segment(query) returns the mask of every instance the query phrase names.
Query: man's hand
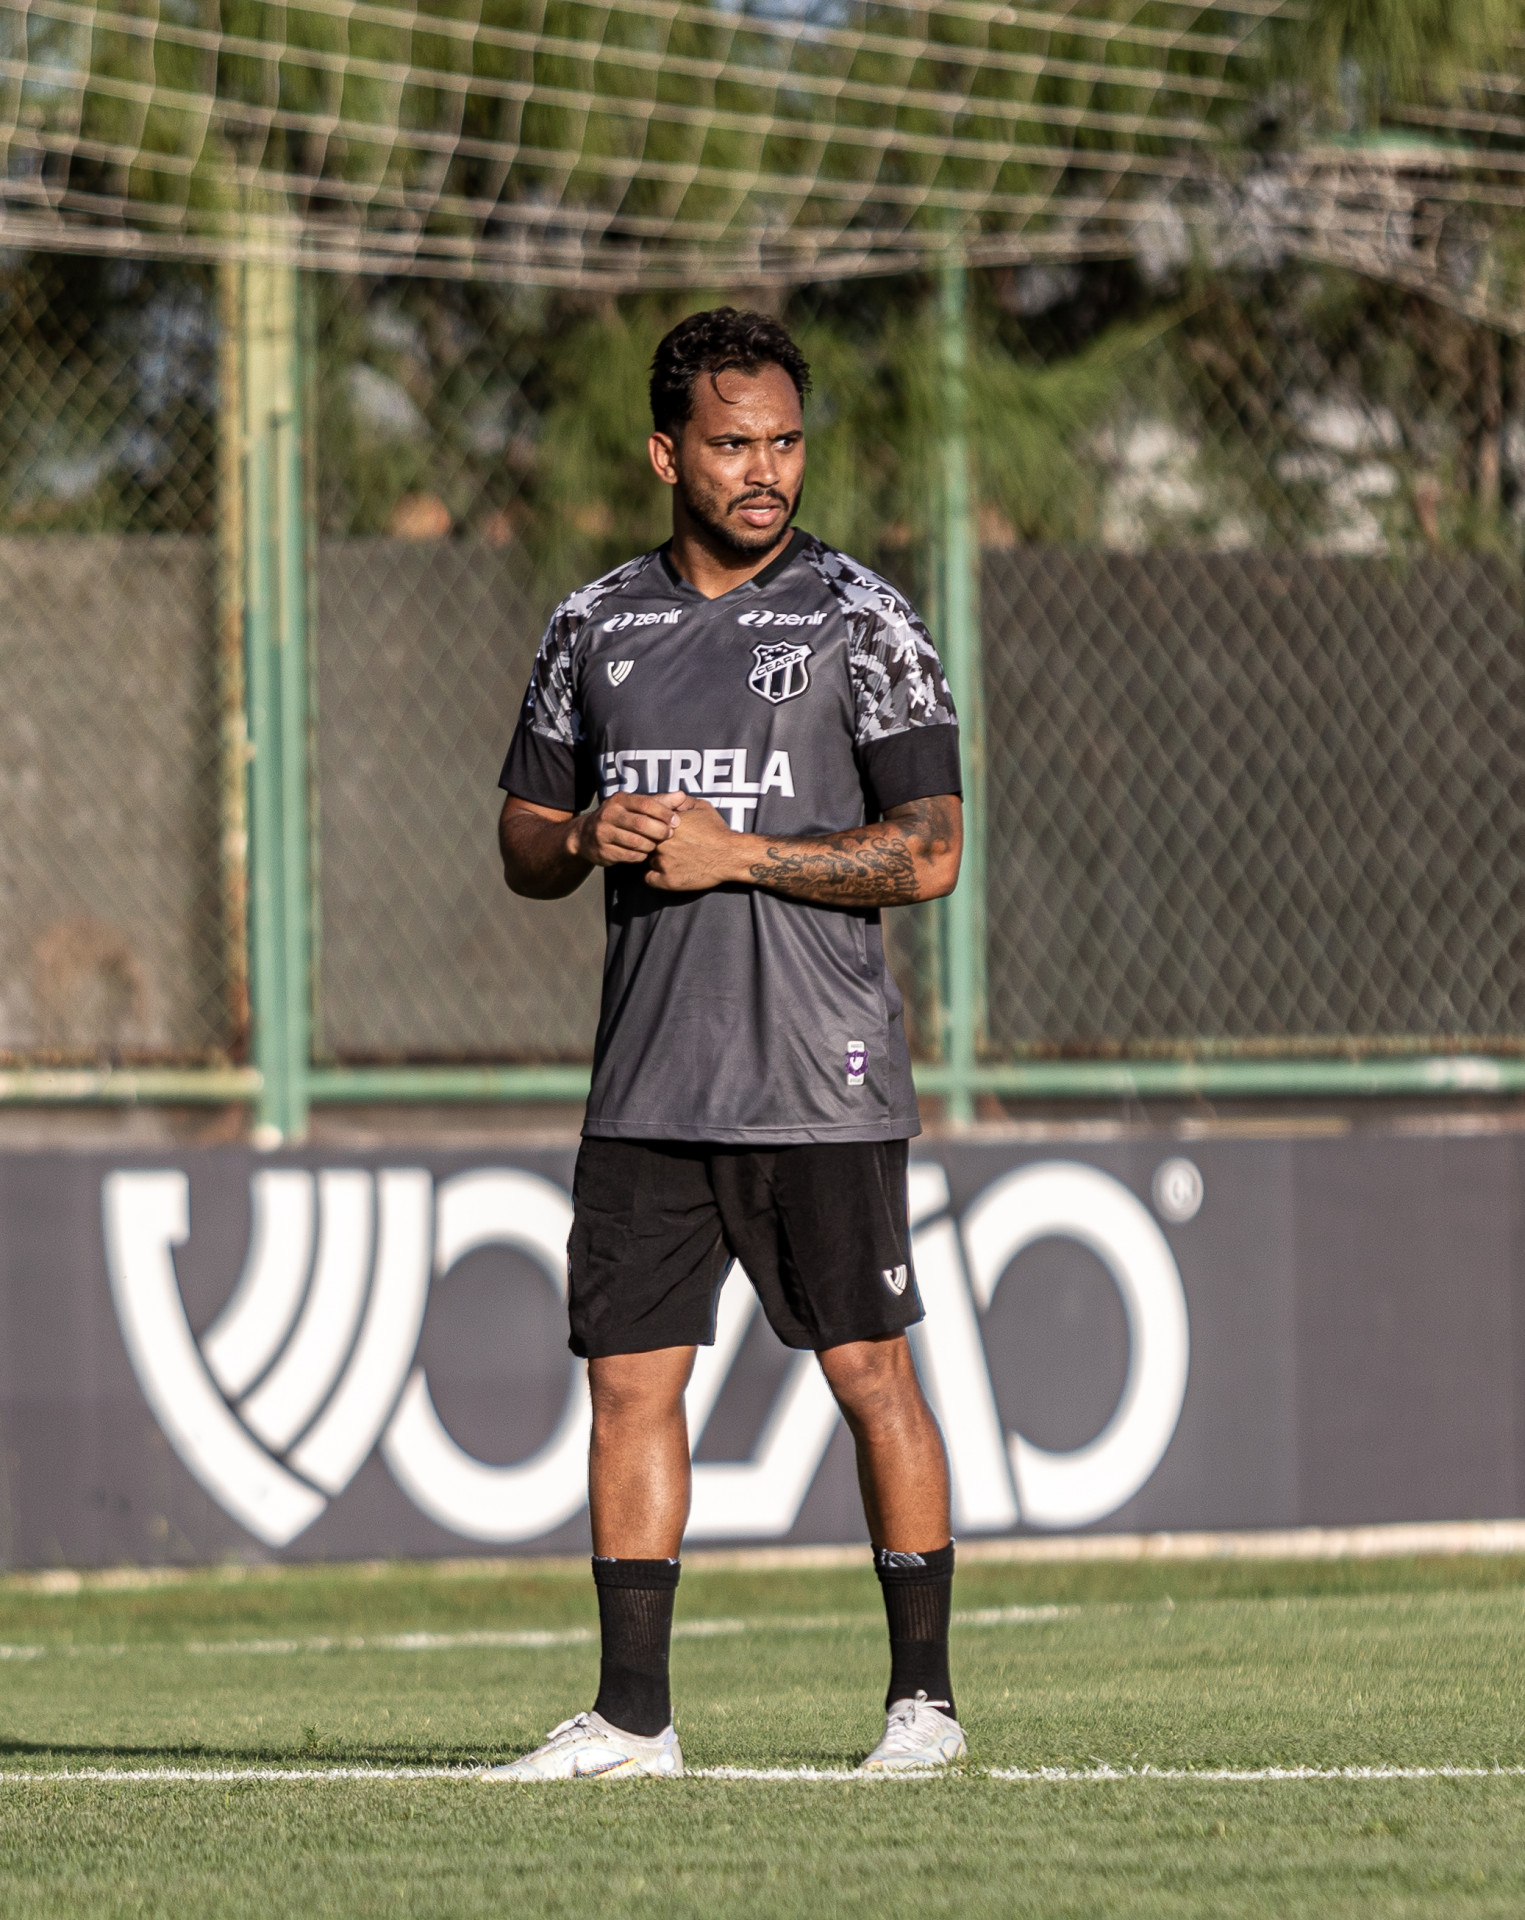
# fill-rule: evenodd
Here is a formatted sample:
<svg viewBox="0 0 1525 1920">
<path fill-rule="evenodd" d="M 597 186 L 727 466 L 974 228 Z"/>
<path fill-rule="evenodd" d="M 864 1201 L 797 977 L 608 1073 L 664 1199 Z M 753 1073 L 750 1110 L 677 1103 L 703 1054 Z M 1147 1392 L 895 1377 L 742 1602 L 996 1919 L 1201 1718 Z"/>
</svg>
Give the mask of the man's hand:
<svg viewBox="0 0 1525 1920">
<path fill-rule="evenodd" d="M 594 867 L 644 863 L 658 845 L 670 836 L 679 795 L 643 796 L 622 792 L 612 795 L 595 810 L 576 816 L 510 795 L 500 817 L 499 835 L 505 878 L 511 890 L 524 897 L 544 899 L 565 898 L 585 882 Z"/>
<path fill-rule="evenodd" d="M 701 891 L 748 877 L 745 844 L 755 842 L 755 836 L 735 833 L 710 802 L 690 795 L 673 795 L 674 807 L 670 835 L 651 854 L 646 880 L 652 888 L 665 891 Z"/>
<path fill-rule="evenodd" d="M 597 808 L 572 820 L 566 840 L 567 853 L 594 866 L 604 867 L 644 862 L 673 836 L 677 814 L 686 797 L 679 794 L 645 795 L 620 792 L 611 795 Z"/>
<path fill-rule="evenodd" d="M 729 883 L 760 885 L 792 897 L 822 904 L 856 907 L 892 906 L 937 898 L 951 891 L 957 879 L 962 843 L 962 809 L 957 796 L 936 796 L 891 808 L 882 821 L 838 834 L 813 837 L 780 837 L 732 831 L 709 802 L 689 795 L 674 795 L 673 831 L 652 853 L 645 878 L 655 890 L 701 891 Z"/>
<path fill-rule="evenodd" d="M 882 821 L 833 835 L 782 837 L 733 831 L 710 802 L 686 793 L 646 795 L 620 793 L 610 796 L 598 809 L 576 817 L 512 797 L 505 804 L 500 829 L 506 879 L 516 894 L 552 899 L 573 893 L 595 866 L 644 865 L 644 880 L 656 891 L 701 892 L 726 884 L 759 885 L 797 899 L 846 907 L 884 907 L 937 898 L 951 891 L 957 879 L 962 841 L 962 808 L 956 795 L 935 796 L 891 808 Z"/>
</svg>

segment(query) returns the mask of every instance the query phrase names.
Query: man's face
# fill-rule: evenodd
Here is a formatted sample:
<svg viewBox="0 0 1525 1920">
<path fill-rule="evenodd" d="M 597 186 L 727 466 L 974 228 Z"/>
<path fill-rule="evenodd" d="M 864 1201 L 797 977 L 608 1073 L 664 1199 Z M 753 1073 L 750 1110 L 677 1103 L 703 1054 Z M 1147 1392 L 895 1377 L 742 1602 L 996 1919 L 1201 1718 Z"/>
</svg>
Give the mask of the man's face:
<svg viewBox="0 0 1525 1920">
<path fill-rule="evenodd" d="M 722 553 L 744 560 L 764 555 L 778 544 L 798 509 L 804 474 L 805 450 L 800 399 L 788 374 L 776 365 L 763 365 L 754 376 L 735 369 L 700 375 L 693 386 L 691 418 L 673 435 L 654 433 L 649 444 L 653 464 L 660 477 L 676 488 L 679 508 Z"/>
</svg>

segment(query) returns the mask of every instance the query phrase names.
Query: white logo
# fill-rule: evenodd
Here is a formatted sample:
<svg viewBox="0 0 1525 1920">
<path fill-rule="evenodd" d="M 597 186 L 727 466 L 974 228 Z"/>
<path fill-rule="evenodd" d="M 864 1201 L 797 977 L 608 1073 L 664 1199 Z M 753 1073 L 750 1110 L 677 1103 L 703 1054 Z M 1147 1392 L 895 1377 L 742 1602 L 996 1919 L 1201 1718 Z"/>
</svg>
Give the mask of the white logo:
<svg viewBox="0 0 1525 1920">
<path fill-rule="evenodd" d="M 809 686 L 807 662 L 813 650 L 807 645 L 775 642 L 760 644 L 753 649 L 755 663 L 746 683 L 753 692 L 775 705 L 803 694 Z"/>
<path fill-rule="evenodd" d="M 1019 1516 L 1030 1524 L 1058 1529 L 1086 1525 L 1118 1509 L 1150 1478 L 1170 1443 L 1184 1402 L 1190 1355 L 1185 1293 L 1169 1246 L 1149 1211 L 1123 1184 L 1099 1170 L 1079 1163 L 1051 1161 L 1032 1164 L 995 1180 L 972 1202 L 956 1235 L 950 1221 L 913 1239 L 913 1256 L 926 1313 L 925 1344 L 944 1343 L 945 1359 L 927 1364 L 947 1382 L 933 1397 L 953 1457 L 963 1454 L 964 1503 L 991 1516 L 984 1525 L 1009 1524 Z M 1009 1477 L 998 1470 L 1001 1425 L 976 1335 L 974 1356 L 954 1353 L 947 1330 L 974 1307 L 987 1310 L 1011 1262 L 1027 1247 L 1051 1236 L 1077 1240 L 1106 1266 L 1122 1298 L 1129 1330 L 1129 1365 L 1121 1397 L 1106 1427 L 1087 1444 L 1068 1452 L 1045 1451 L 1016 1432 L 1004 1435 Z M 912 1225 L 947 1197 L 946 1174 L 934 1163 L 911 1168 Z"/>
<path fill-rule="evenodd" d="M 607 675 L 610 685 L 618 687 L 629 676 L 634 664 L 633 660 L 625 659 L 615 662 L 609 662 L 606 666 Z"/>
<path fill-rule="evenodd" d="M 1192 1161 L 1182 1158 L 1174 1158 L 1161 1163 L 1153 1178 L 1151 1191 L 1156 1209 L 1162 1217 L 1173 1223 L 1185 1223 L 1194 1218 L 1200 1209 L 1204 1195 L 1204 1186 L 1201 1174 Z"/>
<path fill-rule="evenodd" d="M 660 625 L 673 625 L 680 619 L 682 612 L 681 606 L 657 611 L 637 613 L 628 611 L 611 616 L 602 623 L 602 632 L 614 633 Z"/>
<path fill-rule="evenodd" d="M 827 617 L 824 610 L 813 614 L 783 613 L 765 609 L 757 609 L 739 615 L 737 623 L 746 627 L 765 627 L 770 625 L 786 628 L 803 627 L 819 627 Z"/>
<path fill-rule="evenodd" d="M 528 1255 L 563 1302 L 571 1205 L 563 1188 L 526 1170 L 483 1167 L 435 1183 L 424 1169 L 263 1169 L 251 1178 L 252 1230 L 243 1272 L 225 1308 L 198 1340 L 179 1296 L 174 1250 L 190 1238 L 190 1182 L 181 1171 L 114 1171 L 102 1186 L 107 1267 L 126 1349 L 153 1414 L 189 1471 L 251 1533 L 275 1548 L 289 1544 L 345 1489 L 375 1445 L 411 1501 L 443 1528 L 485 1544 L 529 1541 L 549 1534 L 582 1510 L 591 1419 L 582 1362 L 569 1364 L 566 1398 L 554 1429 L 530 1457 L 502 1466 L 466 1454 L 442 1424 L 416 1353 L 428 1293 L 474 1248 L 501 1244 Z M 927 1318 L 910 1331 L 917 1364 L 949 1448 L 955 1525 L 966 1531 L 1082 1527 L 1115 1512 L 1149 1480 L 1169 1447 L 1184 1403 L 1190 1354 L 1186 1298 L 1170 1248 L 1150 1212 L 1117 1179 L 1079 1162 L 1039 1161 L 993 1180 L 955 1221 L 944 1167 L 922 1160 L 908 1170 L 911 1263 L 881 1271 L 887 1287 L 903 1293 L 913 1264 Z M 1003 1427 L 978 1326 L 1012 1262 L 1027 1247 L 1052 1236 L 1080 1241 L 1106 1266 L 1123 1301 L 1129 1332 L 1128 1369 L 1119 1402 L 1099 1435 L 1072 1451 L 1050 1451 Z M 791 1530 L 830 1445 L 839 1412 L 812 1353 L 794 1355 L 750 1458 L 694 1466 L 690 1539 L 780 1538 Z M 758 1311 L 756 1292 L 735 1266 L 719 1294 L 714 1346 L 700 1348 L 685 1402 L 691 1447 L 697 1446 Z"/>
<path fill-rule="evenodd" d="M 733 830 L 745 831 L 763 796 L 775 792 L 783 798 L 796 797 L 788 751 L 779 748 L 769 753 L 759 779 L 748 778 L 748 748 L 622 749 L 600 755 L 601 790 L 605 798 L 616 792 L 687 792 L 704 797 L 727 817 Z"/>
<path fill-rule="evenodd" d="M 851 1088 L 863 1085 L 865 1076 L 867 1051 L 865 1042 L 852 1040 L 847 1043 L 845 1055 L 846 1084 Z"/>
<path fill-rule="evenodd" d="M 172 1250 L 190 1237 L 189 1183 L 184 1172 L 116 1172 L 106 1178 L 102 1193 L 107 1263 L 123 1338 L 143 1391 L 167 1437 L 196 1479 L 249 1531 L 272 1546 L 288 1545 L 348 1485 L 378 1440 L 394 1476 L 423 1512 L 457 1533 L 485 1541 L 529 1540 L 561 1524 L 582 1506 L 590 1416 L 581 1361 L 573 1364 L 567 1407 L 555 1432 L 532 1459 L 506 1467 L 486 1465 L 463 1452 L 438 1420 L 423 1370 L 413 1365 L 433 1268 L 436 1283 L 474 1247 L 501 1242 L 531 1255 L 563 1299 L 570 1204 L 564 1190 L 526 1171 L 484 1170 L 454 1176 L 435 1191 L 427 1170 L 280 1170 L 258 1172 L 251 1180 L 252 1233 L 242 1276 L 225 1308 L 200 1340 L 193 1335 L 179 1293 Z"/>
</svg>

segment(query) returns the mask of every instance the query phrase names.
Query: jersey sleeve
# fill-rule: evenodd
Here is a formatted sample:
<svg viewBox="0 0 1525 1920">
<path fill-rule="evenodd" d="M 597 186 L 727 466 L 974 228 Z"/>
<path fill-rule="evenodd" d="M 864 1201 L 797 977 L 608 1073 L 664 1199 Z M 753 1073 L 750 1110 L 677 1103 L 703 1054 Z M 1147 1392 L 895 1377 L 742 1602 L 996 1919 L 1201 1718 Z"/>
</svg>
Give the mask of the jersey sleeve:
<svg viewBox="0 0 1525 1920">
<path fill-rule="evenodd" d="M 933 794 L 962 794 L 957 717 L 944 671 L 931 636 L 912 608 L 885 583 L 881 583 L 875 606 L 858 608 L 848 617 L 851 637 L 849 656 L 855 707 L 855 748 L 867 802 L 878 813 Z"/>
<path fill-rule="evenodd" d="M 575 697 L 573 650 L 579 625 L 565 605 L 554 614 L 537 651 L 521 710 L 498 784 L 507 793 L 559 811 L 581 812 L 591 799 L 595 785 L 587 755 L 582 749 L 582 732 Z"/>
</svg>

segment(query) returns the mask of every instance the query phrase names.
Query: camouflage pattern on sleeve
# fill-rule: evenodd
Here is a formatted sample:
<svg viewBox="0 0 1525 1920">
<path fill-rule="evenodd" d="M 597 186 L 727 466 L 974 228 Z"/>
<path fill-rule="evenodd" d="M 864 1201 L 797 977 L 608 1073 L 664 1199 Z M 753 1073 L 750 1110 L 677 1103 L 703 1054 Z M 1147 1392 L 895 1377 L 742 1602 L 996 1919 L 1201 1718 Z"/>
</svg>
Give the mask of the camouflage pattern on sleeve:
<svg viewBox="0 0 1525 1920">
<path fill-rule="evenodd" d="M 645 552 L 568 595 L 553 612 L 537 651 L 522 708 L 522 724 L 543 737 L 574 747 L 581 736 L 581 723 L 576 703 L 575 653 L 587 621 L 603 600 L 635 578 L 655 557 Z"/>
<path fill-rule="evenodd" d="M 849 633 L 849 659 L 856 709 L 855 745 L 863 744 L 917 727 L 958 724 L 951 693 L 933 639 L 908 601 L 884 579 L 837 550 L 811 538 L 802 555 L 826 583 L 839 604 Z"/>
</svg>

